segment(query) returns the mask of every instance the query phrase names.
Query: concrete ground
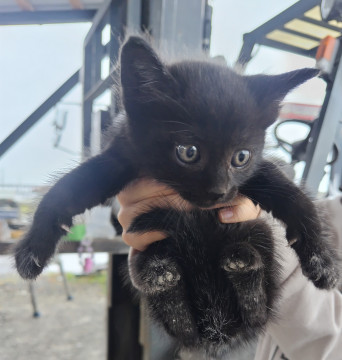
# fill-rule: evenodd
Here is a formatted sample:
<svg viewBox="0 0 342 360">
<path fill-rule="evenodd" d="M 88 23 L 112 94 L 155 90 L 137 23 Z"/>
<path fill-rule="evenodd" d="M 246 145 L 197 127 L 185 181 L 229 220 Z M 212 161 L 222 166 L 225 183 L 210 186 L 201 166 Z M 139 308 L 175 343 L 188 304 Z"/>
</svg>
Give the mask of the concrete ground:
<svg viewBox="0 0 342 360">
<path fill-rule="evenodd" d="M 32 309 L 27 284 L 15 275 L 0 275 L 0 360 L 104 360 L 106 356 L 106 295 L 104 275 L 87 278 L 77 278 L 69 276 L 69 283 L 74 299 L 73 301 L 67 301 L 60 276 L 51 274 L 42 275 L 35 283 L 35 288 L 38 305 L 41 314 L 39 318 L 32 318 Z"/>
<path fill-rule="evenodd" d="M 77 277 L 73 275 L 67 274 L 69 287 L 74 298 L 72 301 L 67 301 L 61 277 L 57 274 L 45 273 L 36 281 L 34 286 L 38 305 L 41 316 L 37 318 L 32 317 L 33 312 L 27 284 L 13 273 L 0 275 L 0 360 L 106 360 L 106 273 L 84 277 Z M 254 346 L 234 354 L 230 354 L 227 360 L 253 360 Z M 185 352 L 179 357 L 183 360 L 212 360 L 201 354 L 195 353 L 190 354 Z"/>
</svg>

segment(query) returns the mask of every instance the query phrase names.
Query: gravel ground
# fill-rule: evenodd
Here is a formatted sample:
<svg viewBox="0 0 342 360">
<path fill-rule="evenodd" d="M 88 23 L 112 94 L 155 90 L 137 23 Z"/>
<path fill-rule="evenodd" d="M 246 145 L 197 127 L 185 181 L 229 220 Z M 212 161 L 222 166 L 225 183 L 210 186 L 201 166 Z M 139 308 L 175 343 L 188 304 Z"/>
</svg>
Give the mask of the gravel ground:
<svg viewBox="0 0 342 360">
<path fill-rule="evenodd" d="M 67 301 L 61 277 L 54 274 L 43 274 L 35 283 L 35 290 L 38 306 L 41 315 L 38 319 L 31 316 L 33 312 L 28 289 L 28 284 L 15 275 L 0 275 L 0 360 L 106 360 L 106 274 L 83 277 L 76 277 L 68 274 L 68 283 L 74 298 L 72 301 Z M 230 356 L 228 360 L 253 360 L 254 345 L 249 348 Z M 182 360 L 209 360 L 197 353 L 190 354 L 181 356 Z"/>
<path fill-rule="evenodd" d="M 32 309 L 28 289 L 28 284 L 13 275 L 0 275 L 0 360 L 6 360 L 96 360 L 106 359 L 106 300 L 105 279 L 104 275 L 90 278 L 79 278 L 69 277 L 69 283 L 74 300 L 67 302 L 62 282 L 58 275 L 42 275 L 35 283 L 35 288 L 38 305 L 41 316 L 37 318 L 32 318 Z"/>
</svg>

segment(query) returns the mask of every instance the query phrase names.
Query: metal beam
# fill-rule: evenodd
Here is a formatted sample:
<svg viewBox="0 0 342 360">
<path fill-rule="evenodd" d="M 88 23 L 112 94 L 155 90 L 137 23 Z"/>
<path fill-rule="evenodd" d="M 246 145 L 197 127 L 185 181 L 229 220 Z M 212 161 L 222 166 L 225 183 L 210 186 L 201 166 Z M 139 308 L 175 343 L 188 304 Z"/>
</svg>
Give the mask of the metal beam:
<svg viewBox="0 0 342 360">
<path fill-rule="evenodd" d="M 320 0 L 301 0 L 296 3 L 254 30 L 244 34 L 244 42 L 235 65 L 238 68 L 244 68 L 252 58 L 251 54 L 255 45 L 257 44 L 275 48 L 285 51 L 293 52 L 300 55 L 309 56 L 313 56 L 314 52 L 311 50 L 304 50 L 274 41 L 266 38 L 266 35 L 272 31 L 278 29 L 283 29 L 284 25 L 295 18 L 302 19 L 305 12 L 319 4 Z"/>
<path fill-rule="evenodd" d="M 318 42 L 319 42 L 323 39 L 322 38 L 312 35 L 306 34 L 298 30 L 295 30 L 289 29 L 285 27 L 280 27 L 279 30 L 283 32 L 291 34 L 297 36 L 299 36 L 306 39 L 312 40 Z"/>
<path fill-rule="evenodd" d="M 24 121 L 0 144 L 0 157 L 17 141 L 34 125 L 54 106 L 79 82 L 79 78 L 80 70 L 75 73 L 67 80 L 48 98 Z"/>
<path fill-rule="evenodd" d="M 314 125 L 313 134 L 310 140 L 307 152 L 307 158 L 306 165 L 303 176 L 307 188 L 316 194 L 324 173 L 324 168 L 326 164 L 328 155 L 332 148 L 342 114 L 342 104 L 341 100 L 342 86 L 342 62 L 340 57 L 340 62 L 339 62 L 331 91 L 327 88 L 327 94 L 318 120 Z"/>
<path fill-rule="evenodd" d="M 264 38 L 258 43 L 261 45 L 266 46 L 277 49 L 282 51 L 289 52 L 303 56 L 310 57 L 315 57 L 316 51 L 317 51 L 317 47 L 314 48 L 309 50 L 302 49 L 300 48 L 276 41 L 270 39 Z"/>
<path fill-rule="evenodd" d="M 41 24 L 68 23 L 85 22 L 91 22 L 96 14 L 96 9 L 91 9 L 89 10 L 76 10 L 54 11 L 34 11 L 30 12 L 24 11 L 0 13 L 0 25 L 18 25 Z"/>
<path fill-rule="evenodd" d="M 317 20 L 304 16 L 303 16 L 299 18 L 299 19 L 314 25 L 320 26 L 325 28 L 339 32 L 341 32 L 342 30 L 340 27 L 334 26 L 330 24 L 327 22 L 325 22 Z"/>
<path fill-rule="evenodd" d="M 268 33 L 274 30 L 282 27 L 288 22 L 296 18 L 301 18 L 305 12 L 309 10 L 320 3 L 320 0 L 301 0 L 271 19 L 248 34 L 250 39 L 257 43 L 263 39 Z"/>
<path fill-rule="evenodd" d="M 110 73 L 105 79 L 101 80 L 100 80 L 95 84 L 93 86 L 91 90 L 85 94 L 84 95 L 84 100 L 87 101 L 93 101 L 105 91 L 110 88 L 115 84 L 115 79 L 117 76 L 117 68 L 113 67 L 110 72 Z"/>
<path fill-rule="evenodd" d="M 255 45 L 255 40 L 250 38 L 249 34 L 248 33 L 243 35 L 243 45 L 241 49 L 237 60 L 235 64 L 235 68 L 237 69 L 241 68 L 244 69 L 245 67 L 252 58 L 252 55 L 253 49 Z"/>
<path fill-rule="evenodd" d="M 107 12 L 112 3 L 112 0 L 105 0 L 105 1 L 101 6 L 97 12 L 95 17 L 92 20 L 92 25 L 86 36 L 84 41 L 84 45 L 86 46 L 92 38 L 95 32 L 98 28 L 101 23 L 103 22 L 105 15 Z"/>
</svg>

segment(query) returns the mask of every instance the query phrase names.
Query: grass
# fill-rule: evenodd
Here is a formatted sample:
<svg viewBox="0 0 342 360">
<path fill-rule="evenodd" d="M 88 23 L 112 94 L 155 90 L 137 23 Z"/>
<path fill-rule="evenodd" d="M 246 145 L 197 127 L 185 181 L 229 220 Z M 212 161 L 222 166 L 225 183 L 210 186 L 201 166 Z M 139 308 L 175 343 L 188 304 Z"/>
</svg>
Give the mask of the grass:
<svg viewBox="0 0 342 360">
<path fill-rule="evenodd" d="M 106 293 L 107 287 L 107 271 L 100 271 L 98 272 L 86 275 L 78 276 L 75 275 L 70 273 L 66 273 L 66 277 L 67 281 L 71 283 L 73 282 L 77 282 L 81 284 L 100 284 L 103 289 Z"/>
</svg>

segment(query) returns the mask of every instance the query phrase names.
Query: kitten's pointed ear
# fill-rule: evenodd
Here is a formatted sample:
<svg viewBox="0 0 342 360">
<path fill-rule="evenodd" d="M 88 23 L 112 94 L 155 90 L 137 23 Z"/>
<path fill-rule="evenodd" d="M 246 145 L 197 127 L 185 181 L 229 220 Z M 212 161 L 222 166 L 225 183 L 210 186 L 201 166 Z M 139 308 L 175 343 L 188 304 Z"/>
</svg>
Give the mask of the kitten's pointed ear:
<svg viewBox="0 0 342 360">
<path fill-rule="evenodd" d="M 318 75 L 319 70 L 312 68 L 305 68 L 297 70 L 277 75 L 254 75 L 245 77 L 247 81 L 249 87 L 252 92 L 256 98 L 258 102 L 262 102 L 279 101 L 283 100 L 287 93 L 301 84 L 314 77 Z"/>
<path fill-rule="evenodd" d="M 121 81 L 123 96 L 123 100 L 124 106 L 129 116 L 134 118 L 136 115 L 144 113 L 154 104 L 162 102 L 168 96 L 172 95 L 174 84 L 174 80 L 155 52 L 147 42 L 141 38 L 137 37 L 130 37 L 126 43 L 122 46 L 120 59 L 121 65 Z"/>
<path fill-rule="evenodd" d="M 245 76 L 248 86 L 255 98 L 258 104 L 264 111 L 269 113 L 270 115 L 265 117 L 265 127 L 271 125 L 277 118 L 280 103 L 289 92 L 301 84 L 318 75 L 319 70 L 312 68 L 305 68 L 297 70 L 277 75 L 259 75 Z"/>
</svg>

